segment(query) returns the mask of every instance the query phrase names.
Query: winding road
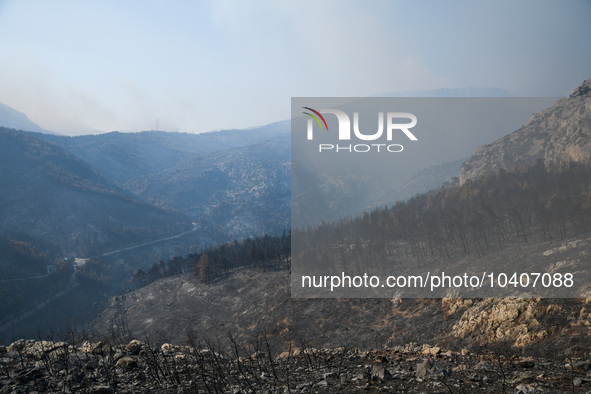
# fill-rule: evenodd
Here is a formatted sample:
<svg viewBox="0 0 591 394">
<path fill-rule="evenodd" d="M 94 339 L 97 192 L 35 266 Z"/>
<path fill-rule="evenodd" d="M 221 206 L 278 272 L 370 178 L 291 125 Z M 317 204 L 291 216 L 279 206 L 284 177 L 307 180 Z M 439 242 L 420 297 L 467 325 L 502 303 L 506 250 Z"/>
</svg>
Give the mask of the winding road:
<svg viewBox="0 0 591 394">
<path fill-rule="evenodd" d="M 101 256 L 108 256 L 122 252 L 158 243 L 164 241 L 181 238 L 181 237 L 186 235 L 197 230 L 197 223 L 192 222 L 193 227 L 191 230 L 180 233 L 179 234 L 152 241 L 135 245 L 128 247 L 123 248 L 101 254 Z"/>
<path fill-rule="evenodd" d="M 73 287 L 75 276 L 78 268 L 84 265 L 88 258 L 75 258 L 74 270 L 66 286 L 52 296 L 9 321 L 1 325 L 0 326 L 0 332 L 4 331 L 30 317 L 35 313 L 39 311 L 57 299 L 67 294 Z M 179 238 L 197 230 L 197 223 L 192 223 L 193 227 L 191 230 L 187 231 L 171 236 L 152 241 L 131 246 L 108 252 L 103 253 L 99 256 L 109 256 L 121 252 L 131 250 L 160 242 Z M 5 283 L 38 279 L 48 277 L 51 273 L 51 266 L 48 266 L 46 274 L 22 278 L 0 280 L 0 284 Z"/>
</svg>

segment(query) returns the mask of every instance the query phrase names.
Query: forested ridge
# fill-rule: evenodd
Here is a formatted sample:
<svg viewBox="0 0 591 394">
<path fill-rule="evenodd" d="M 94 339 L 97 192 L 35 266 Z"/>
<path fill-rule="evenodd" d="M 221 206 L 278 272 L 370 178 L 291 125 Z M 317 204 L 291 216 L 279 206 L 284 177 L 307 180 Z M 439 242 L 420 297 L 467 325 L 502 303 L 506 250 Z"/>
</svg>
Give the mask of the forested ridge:
<svg viewBox="0 0 591 394">
<path fill-rule="evenodd" d="M 140 269 L 134 272 L 131 278 L 133 285 L 139 288 L 147 285 L 161 278 L 188 273 L 193 273 L 198 280 L 205 283 L 209 283 L 219 278 L 224 277 L 239 269 L 246 268 L 253 268 L 265 271 L 290 269 L 291 259 L 291 234 L 285 232 L 280 236 L 266 236 L 233 241 L 183 256 L 176 256 L 166 261 L 162 260 L 152 264 L 147 271 Z"/>
<path fill-rule="evenodd" d="M 562 170 L 548 169 L 540 162 L 533 166 L 524 166 L 513 172 L 502 171 L 459 185 L 447 185 L 428 193 L 420 194 L 406 201 L 400 201 L 392 206 L 375 209 L 360 216 L 343 218 L 334 222 L 325 222 L 313 228 L 293 230 L 299 241 L 306 242 L 304 261 L 310 264 L 332 262 L 340 269 L 353 261 L 389 261 L 394 255 L 398 258 L 419 261 L 431 259 L 449 259 L 459 255 L 481 256 L 501 250 L 512 244 L 534 241 L 552 243 L 577 235 L 586 234 L 591 230 L 591 166 L 574 162 Z M 267 236 L 231 242 L 184 256 L 178 256 L 155 263 L 147 270 L 137 270 L 131 278 L 135 287 L 142 287 L 160 278 L 192 272 L 198 280 L 208 283 L 241 268 L 259 268 L 265 270 L 289 269 L 291 265 L 291 233 L 278 237 Z"/>
<path fill-rule="evenodd" d="M 418 195 L 406 201 L 401 201 L 390 207 L 379 208 L 357 217 L 348 217 L 312 228 L 293 230 L 293 236 L 301 243 L 298 249 L 303 251 L 303 261 L 312 266 L 317 262 L 333 261 L 335 265 L 348 266 L 354 261 L 381 261 L 393 257 L 421 261 L 428 259 L 448 259 L 458 255 L 469 255 L 480 256 L 501 250 L 512 243 L 539 241 L 551 243 L 576 235 L 588 233 L 591 228 L 591 166 L 574 162 L 562 170 L 546 168 L 540 160 L 536 165 L 522 167 L 512 172 L 502 170 L 479 179 L 468 181 L 461 185 L 448 185 L 428 193 Z"/>
<path fill-rule="evenodd" d="M 0 280 L 5 281 L 46 274 L 48 266 L 54 265 L 60 256 L 59 249 L 52 245 L 44 245 L 39 241 L 23 235 L 8 235 L 4 234 L 0 236 Z"/>
</svg>

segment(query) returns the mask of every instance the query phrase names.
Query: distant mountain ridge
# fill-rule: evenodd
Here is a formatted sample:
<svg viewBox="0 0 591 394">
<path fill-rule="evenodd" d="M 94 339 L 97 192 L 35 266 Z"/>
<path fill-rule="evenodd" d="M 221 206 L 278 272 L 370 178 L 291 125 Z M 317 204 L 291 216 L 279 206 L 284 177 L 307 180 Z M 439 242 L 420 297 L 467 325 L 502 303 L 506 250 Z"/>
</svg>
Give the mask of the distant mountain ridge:
<svg viewBox="0 0 591 394">
<path fill-rule="evenodd" d="M 560 99 L 551 107 L 533 115 L 527 123 L 520 129 L 492 143 L 479 147 L 473 156 L 463 164 L 460 179 L 461 183 L 480 177 L 488 173 L 504 170 L 511 170 L 522 165 L 531 165 L 541 159 L 546 166 L 560 168 L 572 161 L 585 163 L 591 161 L 591 79 L 587 79 L 582 85 L 575 89 L 569 97 Z"/>
<path fill-rule="evenodd" d="M 228 130 L 199 134 L 176 133 L 153 131 L 134 133 L 121 133 L 117 132 L 88 136 L 70 137 L 42 135 L 38 137 L 63 147 L 73 155 L 89 163 L 117 185 L 138 199 L 148 204 L 182 212 L 195 221 L 205 220 L 216 227 L 217 234 L 225 234 L 224 239 L 248 237 L 267 233 L 280 234 L 290 227 L 290 121 L 282 121 L 259 127 L 241 130 Z"/>
<path fill-rule="evenodd" d="M 197 134 L 154 131 L 147 131 L 132 133 L 111 132 L 102 134 L 70 137 L 63 136 L 41 135 L 39 137 L 63 147 L 76 156 L 92 165 L 103 173 L 108 175 L 122 186 L 126 183 L 138 177 L 154 174 L 172 167 L 181 161 L 190 157 L 214 152 L 249 146 L 273 138 L 278 134 L 289 133 L 289 121 L 283 121 L 256 128 L 241 130 L 227 130 L 216 132 Z"/>
<path fill-rule="evenodd" d="M 191 149 L 192 145 L 183 134 L 170 135 L 169 133 L 159 132 L 127 133 L 112 132 L 103 134 L 71 137 L 53 136 L 43 135 L 39 137 L 65 148 L 68 152 L 92 165 L 121 186 L 135 177 L 161 171 L 175 164 L 177 161 L 196 153 L 197 149 Z"/>
<path fill-rule="evenodd" d="M 118 187 L 85 162 L 69 154 L 65 149 L 40 139 L 34 134 L 0 127 L 0 233 L 22 233 L 59 245 L 65 253 L 87 254 L 161 236 L 174 234 L 191 228 L 191 221 L 183 215 L 166 211 L 135 200 L 131 195 Z"/>
<path fill-rule="evenodd" d="M 8 128 L 44 133 L 57 134 L 42 128 L 28 118 L 27 115 L 12 108 L 4 104 L 0 103 L 0 127 L 4 127 Z"/>
</svg>

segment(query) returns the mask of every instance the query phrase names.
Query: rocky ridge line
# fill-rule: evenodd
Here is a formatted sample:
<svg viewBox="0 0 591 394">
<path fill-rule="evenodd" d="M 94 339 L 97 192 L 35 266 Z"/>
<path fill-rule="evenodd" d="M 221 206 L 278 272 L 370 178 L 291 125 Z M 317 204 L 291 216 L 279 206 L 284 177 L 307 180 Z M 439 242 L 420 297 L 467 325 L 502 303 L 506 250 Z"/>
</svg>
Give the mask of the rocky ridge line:
<svg viewBox="0 0 591 394">
<path fill-rule="evenodd" d="M 588 79 L 580 86 L 573 90 L 570 96 L 559 100 L 551 107 L 533 115 L 527 123 L 520 129 L 490 144 L 484 145 L 478 148 L 473 156 L 463 164 L 460 176 L 460 183 L 502 170 L 510 171 L 524 165 L 533 165 L 539 160 L 543 161 L 547 168 L 563 168 L 571 162 L 588 163 L 591 159 L 591 79 Z"/>
</svg>

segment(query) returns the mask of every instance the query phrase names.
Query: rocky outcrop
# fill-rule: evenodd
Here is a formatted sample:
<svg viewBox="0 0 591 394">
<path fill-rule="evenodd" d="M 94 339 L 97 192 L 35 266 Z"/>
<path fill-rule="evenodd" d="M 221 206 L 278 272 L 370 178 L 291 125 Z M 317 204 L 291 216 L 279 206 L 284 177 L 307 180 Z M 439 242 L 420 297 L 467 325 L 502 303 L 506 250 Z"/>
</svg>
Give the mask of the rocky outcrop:
<svg viewBox="0 0 591 394">
<path fill-rule="evenodd" d="M 579 162 L 588 163 L 591 159 L 591 80 L 587 80 L 579 87 L 575 89 L 569 97 L 558 100 L 552 107 L 533 115 L 526 125 L 514 132 L 490 144 L 479 147 L 473 156 L 463 164 L 460 177 L 460 183 L 502 170 L 512 170 L 524 165 L 534 165 L 539 159 L 549 168 L 561 168 L 572 162 Z"/>
<path fill-rule="evenodd" d="M 191 275 L 162 279 L 146 287 L 119 297 L 91 324 L 91 331 L 99 338 L 109 338 L 113 342 L 128 342 L 134 338 L 148 338 L 151 342 L 184 344 L 188 337 L 228 346 L 230 332 L 237 340 L 251 342 L 264 333 L 279 351 L 286 351 L 305 342 L 319 348 L 350 346 L 365 349 L 388 347 L 411 342 L 429 342 L 436 347 L 425 350 L 424 356 L 438 356 L 444 347 L 479 346 L 503 342 L 517 348 L 559 346 L 565 349 L 588 346 L 591 342 L 591 303 L 586 299 L 495 298 L 475 299 L 448 298 L 440 299 L 292 299 L 289 294 L 289 274 L 285 272 L 264 272 L 253 270 L 243 270 L 210 285 L 201 284 Z M 554 255 L 558 264 L 588 251 L 577 247 L 586 243 L 574 241 L 549 249 L 543 244 L 544 253 Z M 134 355 L 139 352 L 139 345 L 132 343 Z"/>
<path fill-rule="evenodd" d="M 584 81 L 582 85 L 574 89 L 571 94 L 570 97 L 590 97 L 591 95 L 591 79 L 588 79 Z"/>
<path fill-rule="evenodd" d="M 464 338 L 469 336 L 476 332 L 480 332 L 485 340 L 490 342 L 501 341 L 509 341 L 518 346 L 523 346 L 530 343 L 540 342 L 549 333 L 540 327 L 540 322 L 536 319 L 545 312 L 545 308 L 539 308 L 540 299 L 490 299 L 483 300 L 468 308 L 462 315 L 459 321 L 453 327 L 452 334 L 457 337 Z"/>
<path fill-rule="evenodd" d="M 544 348 L 545 344 L 554 343 L 554 346 L 565 346 L 566 342 L 575 338 L 591 338 L 591 308 L 589 304 L 589 299 L 551 299 L 529 298 L 508 298 L 460 299 L 442 299 L 443 313 L 450 318 L 456 319 L 449 333 L 456 339 L 472 341 L 482 344 L 493 344 L 501 342 L 520 348 L 533 347 Z"/>
</svg>

